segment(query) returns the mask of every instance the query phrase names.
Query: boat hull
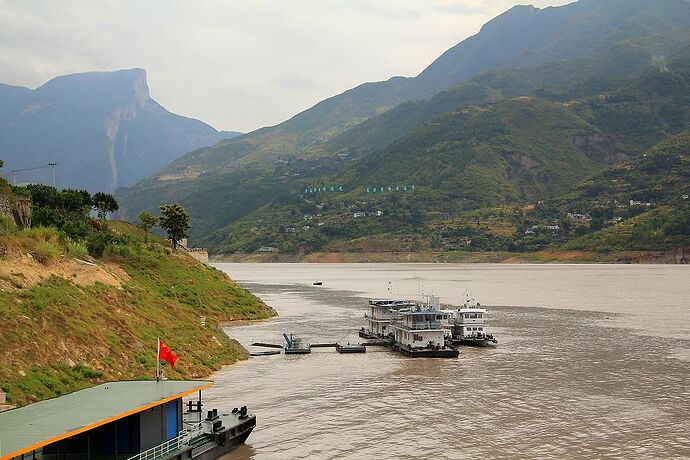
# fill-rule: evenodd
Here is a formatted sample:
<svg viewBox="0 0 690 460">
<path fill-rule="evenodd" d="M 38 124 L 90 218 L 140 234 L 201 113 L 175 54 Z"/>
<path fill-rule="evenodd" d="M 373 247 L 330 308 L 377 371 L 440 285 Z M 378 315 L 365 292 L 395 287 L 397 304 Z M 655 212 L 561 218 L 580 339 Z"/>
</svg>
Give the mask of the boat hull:
<svg viewBox="0 0 690 460">
<path fill-rule="evenodd" d="M 455 349 L 451 348 L 430 349 L 428 348 L 416 349 L 412 349 L 394 344 L 393 349 L 410 357 L 431 358 L 455 358 L 459 356 L 459 351 Z"/>
<path fill-rule="evenodd" d="M 212 443 L 207 443 L 182 453 L 174 458 L 181 460 L 214 460 L 228 453 L 246 442 L 256 425 L 256 419 L 254 415 L 247 420 L 251 422 L 249 426 L 241 431 L 237 427 L 232 427 L 220 433 L 213 434 L 214 438 Z"/>
<path fill-rule="evenodd" d="M 342 354 L 357 353 L 365 353 L 366 351 L 366 347 L 364 346 L 359 346 L 355 345 L 353 346 L 336 346 L 336 350 L 337 352 Z"/>
<path fill-rule="evenodd" d="M 375 334 L 369 332 L 365 330 L 360 329 L 358 332 L 359 337 L 367 339 L 376 339 L 381 338 Z"/>
<path fill-rule="evenodd" d="M 464 338 L 462 339 L 452 339 L 450 342 L 452 346 L 466 346 L 483 347 L 496 346 L 498 342 L 497 340 Z"/>
<path fill-rule="evenodd" d="M 285 354 L 310 354 L 312 349 L 308 348 L 285 348 L 285 351 L 284 349 Z"/>
</svg>

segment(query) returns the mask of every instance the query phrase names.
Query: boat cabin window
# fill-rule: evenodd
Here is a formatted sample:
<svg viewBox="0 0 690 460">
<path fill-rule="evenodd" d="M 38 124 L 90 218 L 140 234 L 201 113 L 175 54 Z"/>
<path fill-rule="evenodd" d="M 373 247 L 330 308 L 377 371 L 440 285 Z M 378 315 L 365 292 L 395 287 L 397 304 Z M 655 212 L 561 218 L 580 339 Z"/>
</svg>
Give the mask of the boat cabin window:
<svg viewBox="0 0 690 460">
<path fill-rule="evenodd" d="M 475 319 L 477 318 L 477 314 L 475 313 L 476 314 L 471 314 L 470 317 L 471 319 Z"/>
<path fill-rule="evenodd" d="M 481 313 L 479 313 L 478 316 L 478 318 L 482 319 L 481 318 L 483 317 Z"/>
<path fill-rule="evenodd" d="M 483 329 L 484 328 L 480 327 L 479 326 L 478 331 L 483 331 Z"/>
<path fill-rule="evenodd" d="M 470 317 L 470 315 L 468 314 L 466 314 L 464 315 L 466 319 L 469 319 Z"/>
</svg>

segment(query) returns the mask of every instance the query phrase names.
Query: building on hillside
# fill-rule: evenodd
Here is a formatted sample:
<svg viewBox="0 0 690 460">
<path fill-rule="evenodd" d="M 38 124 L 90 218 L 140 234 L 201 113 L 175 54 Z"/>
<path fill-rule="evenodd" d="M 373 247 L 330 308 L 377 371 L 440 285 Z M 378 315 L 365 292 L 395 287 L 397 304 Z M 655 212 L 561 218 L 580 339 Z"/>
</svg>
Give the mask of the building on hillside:
<svg viewBox="0 0 690 460">
<path fill-rule="evenodd" d="M 7 197 L 0 195 L 0 215 L 3 215 L 15 223 L 18 227 L 25 228 L 31 226 L 32 212 L 32 202 L 31 198 L 25 197 L 18 197 L 14 198 L 14 207 Z"/>
<path fill-rule="evenodd" d="M 592 219 L 590 215 L 586 214 L 574 213 L 568 213 L 568 216 L 573 222 L 578 223 L 586 224 L 591 222 Z"/>
<path fill-rule="evenodd" d="M 187 238 L 183 238 L 178 241 L 178 248 L 185 252 L 197 260 L 207 265 L 211 262 L 210 261 L 207 248 L 188 247 L 188 242 Z"/>
<path fill-rule="evenodd" d="M 264 247 L 260 247 L 258 250 L 258 252 L 265 253 L 277 253 L 278 251 L 279 250 L 275 247 L 265 246 Z"/>
<path fill-rule="evenodd" d="M 651 206 L 651 203 L 649 202 L 640 201 L 632 200 L 632 198 L 629 202 L 631 207 L 632 206 L 643 206 L 647 207 Z"/>
<path fill-rule="evenodd" d="M 207 248 L 185 248 L 185 252 L 200 262 L 208 265 L 210 262 Z"/>
</svg>

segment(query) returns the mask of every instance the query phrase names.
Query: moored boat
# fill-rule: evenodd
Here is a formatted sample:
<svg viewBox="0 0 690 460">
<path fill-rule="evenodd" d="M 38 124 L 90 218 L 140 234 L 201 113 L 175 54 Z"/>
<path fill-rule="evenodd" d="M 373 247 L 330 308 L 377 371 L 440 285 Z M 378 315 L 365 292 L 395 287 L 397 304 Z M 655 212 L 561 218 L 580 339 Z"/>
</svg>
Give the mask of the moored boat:
<svg viewBox="0 0 690 460">
<path fill-rule="evenodd" d="M 366 326 L 361 328 L 359 332 L 359 336 L 370 340 L 385 339 L 389 339 L 391 332 L 390 325 L 398 317 L 400 310 L 408 310 L 416 308 L 416 302 L 407 300 L 385 299 L 370 299 L 368 303 L 369 312 L 365 314 Z"/>
<path fill-rule="evenodd" d="M 393 349 L 411 357 L 424 357 L 451 358 L 459 356 L 458 350 L 446 344 L 445 335 L 446 330 L 444 326 L 443 321 L 448 319 L 448 314 L 440 310 L 424 308 L 420 306 L 417 310 L 400 312 L 399 318 L 391 324 L 394 341 Z"/>
<path fill-rule="evenodd" d="M 211 386 L 213 382 L 160 380 L 111 382 L 0 413 L 0 459 L 41 459 L 46 460 L 104 458 L 135 460 L 161 459 L 182 460 L 211 460 L 226 454 L 235 447 L 245 442 L 256 425 L 256 417 L 249 413 L 246 406 L 225 412 L 217 409 L 202 411 L 201 391 Z M 185 403 L 182 398 L 192 398 Z"/>
<path fill-rule="evenodd" d="M 366 353 L 366 346 L 361 344 L 352 344 L 348 343 L 347 345 L 336 344 L 335 348 L 337 352 L 342 354 L 353 353 Z"/>
<path fill-rule="evenodd" d="M 480 303 L 467 299 L 464 305 L 456 312 L 455 317 L 451 325 L 451 337 L 448 341 L 451 345 L 484 346 L 495 345 L 499 341 L 487 330 L 488 309 L 481 307 Z"/>
<path fill-rule="evenodd" d="M 286 342 L 286 345 L 284 349 L 285 354 L 307 354 L 311 353 L 311 347 L 309 343 L 301 339 L 294 337 L 291 333 L 289 336 L 285 333 L 282 334 Z"/>
</svg>

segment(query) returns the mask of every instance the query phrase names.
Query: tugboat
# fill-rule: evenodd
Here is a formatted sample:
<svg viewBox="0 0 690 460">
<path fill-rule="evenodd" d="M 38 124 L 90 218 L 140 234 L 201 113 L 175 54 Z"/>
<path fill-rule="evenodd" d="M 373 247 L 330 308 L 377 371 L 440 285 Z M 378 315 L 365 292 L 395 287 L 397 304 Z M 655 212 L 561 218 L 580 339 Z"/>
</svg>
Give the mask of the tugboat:
<svg viewBox="0 0 690 460">
<path fill-rule="evenodd" d="M 451 337 L 448 342 L 453 346 L 461 345 L 476 346 L 484 346 L 495 345 L 499 342 L 493 335 L 487 332 L 487 323 L 488 311 L 477 302 L 473 302 L 471 299 L 467 298 L 465 303 L 461 308 L 457 310 L 456 316 L 451 326 Z"/>
</svg>

